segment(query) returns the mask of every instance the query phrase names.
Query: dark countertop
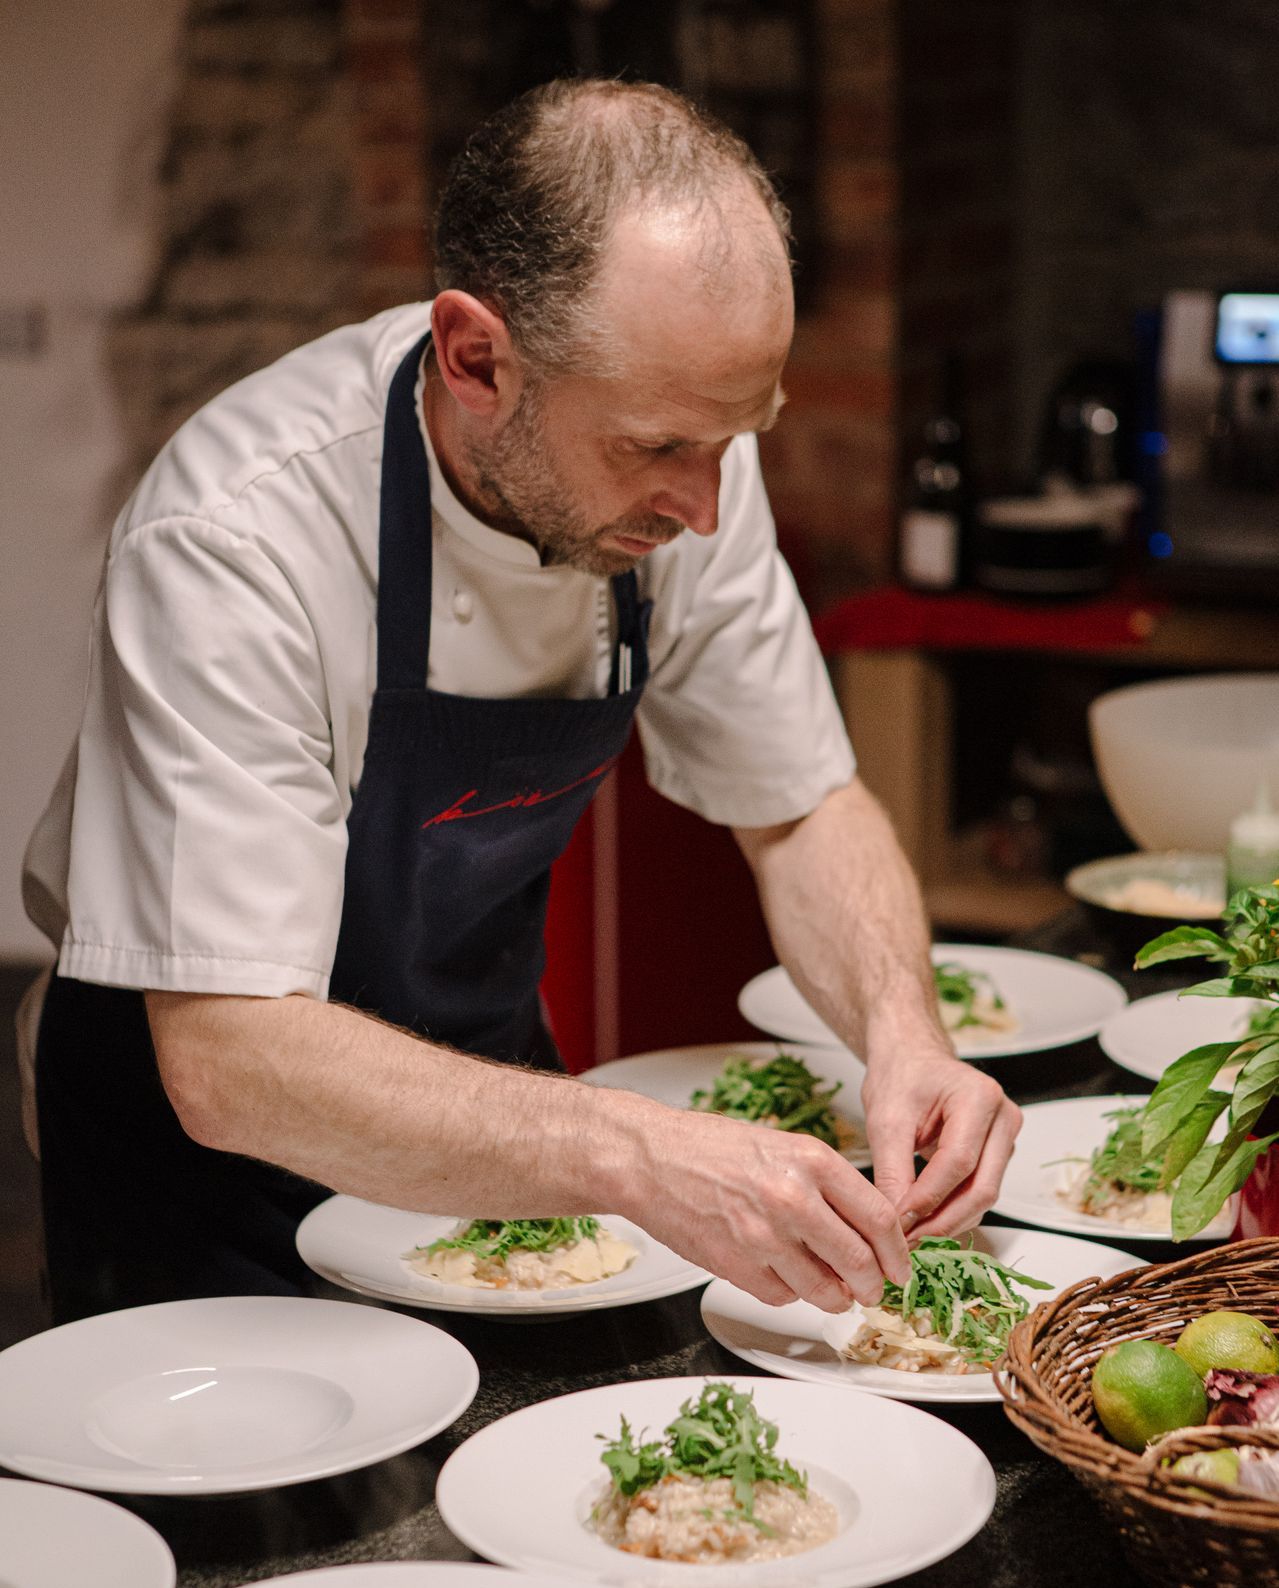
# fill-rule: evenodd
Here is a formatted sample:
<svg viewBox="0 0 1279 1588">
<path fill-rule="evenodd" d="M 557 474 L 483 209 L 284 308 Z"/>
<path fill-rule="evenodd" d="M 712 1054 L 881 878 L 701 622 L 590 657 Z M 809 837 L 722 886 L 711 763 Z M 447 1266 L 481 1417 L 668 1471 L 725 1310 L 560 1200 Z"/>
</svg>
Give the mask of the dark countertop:
<svg viewBox="0 0 1279 1588">
<path fill-rule="evenodd" d="M 435 1479 L 444 1460 L 471 1434 L 512 1410 L 571 1391 L 619 1381 L 689 1374 L 737 1375 L 744 1365 L 706 1336 L 695 1292 L 666 1300 L 557 1320 L 520 1324 L 409 1311 L 455 1334 L 474 1354 L 481 1372 L 478 1396 L 463 1417 L 447 1431 L 410 1452 L 341 1477 L 244 1496 L 179 1499 L 108 1497 L 135 1511 L 165 1535 L 177 1558 L 180 1588 L 229 1588 L 319 1566 L 381 1560 L 471 1560 L 476 1558 L 446 1530 L 434 1502 Z M 1040 1453 L 1007 1420 L 1000 1405 L 929 1409 L 975 1440 L 995 1466 L 999 1491 L 992 1519 L 976 1537 L 949 1559 L 900 1581 L 916 1588 L 1024 1588 L 1095 1588 L 1136 1582 L 1108 1519 L 1066 1469 Z M 991 1068 L 1017 1102 L 1150 1089 L 1110 1063 L 1093 1041 L 1052 1052 L 992 1062 Z M 1022 946 L 1098 960 L 1083 918 L 1072 913 L 1020 941 Z M 1194 979 L 1120 976 L 1133 992 L 1153 992 Z M 1184 1254 L 1184 1249 L 1143 1244 L 1129 1249 L 1156 1262 Z M 325 1288 L 316 1292 L 355 1301 L 350 1293 Z"/>
</svg>

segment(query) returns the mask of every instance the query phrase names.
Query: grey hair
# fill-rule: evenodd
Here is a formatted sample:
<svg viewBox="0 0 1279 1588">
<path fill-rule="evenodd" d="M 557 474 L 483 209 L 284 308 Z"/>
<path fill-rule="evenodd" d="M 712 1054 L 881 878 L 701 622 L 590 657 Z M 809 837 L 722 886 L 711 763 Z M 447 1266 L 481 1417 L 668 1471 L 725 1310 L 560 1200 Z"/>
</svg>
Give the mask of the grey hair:
<svg viewBox="0 0 1279 1588">
<path fill-rule="evenodd" d="M 730 257 L 734 243 L 724 206 L 744 181 L 758 196 L 790 258 L 790 216 L 756 157 L 735 133 L 681 95 L 658 85 L 601 79 L 555 80 L 524 93 L 475 130 L 450 168 L 438 207 L 435 231 L 436 287 L 466 291 L 500 312 L 521 355 L 534 369 L 548 374 L 612 363 L 607 330 L 593 322 L 588 309 L 607 243 L 620 216 L 644 207 L 694 213 L 705 223 L 703 257 L 707 273 Z"/>
</svg>

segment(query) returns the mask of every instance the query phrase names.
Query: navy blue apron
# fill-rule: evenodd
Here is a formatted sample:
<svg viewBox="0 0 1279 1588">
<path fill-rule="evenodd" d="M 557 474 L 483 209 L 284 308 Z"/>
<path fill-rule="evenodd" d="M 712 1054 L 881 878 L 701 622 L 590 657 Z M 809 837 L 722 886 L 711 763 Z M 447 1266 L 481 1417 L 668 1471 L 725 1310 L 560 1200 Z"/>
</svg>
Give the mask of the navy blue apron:
<svg viewBox="0 0 1279 1588">
<path fill-rule="evenodd" d="M 344 904 L 329 996 L 439 1041 L 501 1061 L 554 1066 L 559 1062 L 541 1021 L 538 990 L 544 963 L 543 934 L 551 866 L 626 742 L 648 671 L 647 628 L 651 603 L 640 602 L 633 571 L 613 579 L 618 634 L 607 697 L 595 699 L 485 699 L 446 694 L 427 688 L 433 565 L 429 473 L 414 399 L 426 337 L 405 356 L 391 383 L 384 429 L 379 538 L 377 683 L 362 774 L 349 817 Z M 328 1192 L 275 1166 L 200 1146 L 184 1134 L 159 1080 L 141 993 L 53 977 L 42 1018 L 36 1063 L 43 1201 L 51 1298 L 57 1323 L 111 1308 L 190 1296 L 306 1292 L 311 1285 L 292 1242 L 298 1220 Z"/>
</svg>

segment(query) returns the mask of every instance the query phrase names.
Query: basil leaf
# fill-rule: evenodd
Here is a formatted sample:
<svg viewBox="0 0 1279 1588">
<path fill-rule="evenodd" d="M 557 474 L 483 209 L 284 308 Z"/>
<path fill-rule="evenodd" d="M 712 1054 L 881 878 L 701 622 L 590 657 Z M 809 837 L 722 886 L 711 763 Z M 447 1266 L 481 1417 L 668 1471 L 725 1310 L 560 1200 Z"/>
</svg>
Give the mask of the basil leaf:
<svg viewBox="0 0 1279 1588">
<path fill-rule="evenodd" d="M 1173 1194 L 1172 1211 L 1172 1232 L 1174 1240 L 1181 1241 L 1195 1235 L 1212 1221 L 1230 1196 L 1240 1189 L 1250 1176 L 1257 1160 L 1279 1137 L 1277 1133 L 1259 1140 L 1245 1140 L 1239 1143 L 1220 1167 L 1216 1167 L 1217 1151 L 1212 1146 L 1202 1149 L 1183 1172 Z"/>
<path fill-rule="evenodd" d="M 1204 1045 L 1192 1050 L 1175 1061 L 1167 1068 L 1145 1106 L 1142 1123 L 1142 1146 L 1147 1156 L 1153 1156 L 1198 1104 L 1210 1087 L 1217 1074 L 1234 1053 L 1238 1044 L 1233 1042 L 1220 1042 Z"/>
<path fill-rule="evenodd" d="M 1266 1105 L 1279 1089 L 1279 1034 L 1259 1047 L 1245 1063 L 1236 1080 L 1230 1105 L 1230 1119 L 1232 1131 L 1248 1132 L 1258 1120 Z"/>
<path fill-rule="evenodd" d="M 1240 989 L 1240 977 L 1236 975 L 1211 980 L 1196 984 L 1181 991 L 1180 997 L 1232 997 L 1244 995 Z M 1250 970 L 1249 975 L 1253 974 Z"/>
<path fill-rule="evenodd" d="M 1214 1124 L 1231 1100 L 1229 1092 L 1209 1091 L 1188 1115 L 1183 1118 L 1164 1144 L 1164 1158 L 1158 1188 L 1167 1190 L 1202 1148 Z"/>
<path fill-rule="evenodd" d="M 1203 927 L 1184 925 L 1175 928 L 1145 944 L 1134 959 L 1135 968 L 1140 969 L 1173 960 L 1194 957 L 1204 957 L 1215 960 L 1228 960 L 1231 956 L 1230 944 L 1219 934 Z"/>
</svg>

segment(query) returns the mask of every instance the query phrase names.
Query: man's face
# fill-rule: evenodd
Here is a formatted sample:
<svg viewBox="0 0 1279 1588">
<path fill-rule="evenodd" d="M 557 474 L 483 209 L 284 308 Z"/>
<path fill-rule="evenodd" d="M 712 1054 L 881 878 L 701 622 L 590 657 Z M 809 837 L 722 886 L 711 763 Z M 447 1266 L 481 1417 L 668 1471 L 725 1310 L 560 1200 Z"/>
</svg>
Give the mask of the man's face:
<svg viewBox="0 0 1279 1588">
<path fill-rule="evenodd" d="M 778 244 L 775 261 L 752 259 L 737 291 L 721 280 L 712 292 L 689 261 L 688 238 L 637 222 L 616 235 L 595 308 L 618 354 L 617 373 L 526 379 L 514 408 L 502 429 L 469 456 L 484 495 L 537 545 L 544 561 L 607 577 L 625 571 L 687 528 L 707 536 L 717 529 L 720 461 L 733 436 L 769 427 L 782 404 L 779 380 L 793 325 L 788 273 Z"/>
</svg>

